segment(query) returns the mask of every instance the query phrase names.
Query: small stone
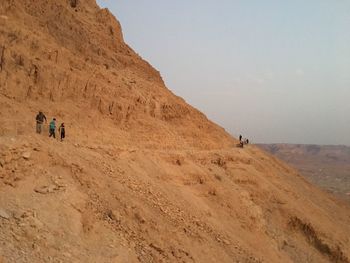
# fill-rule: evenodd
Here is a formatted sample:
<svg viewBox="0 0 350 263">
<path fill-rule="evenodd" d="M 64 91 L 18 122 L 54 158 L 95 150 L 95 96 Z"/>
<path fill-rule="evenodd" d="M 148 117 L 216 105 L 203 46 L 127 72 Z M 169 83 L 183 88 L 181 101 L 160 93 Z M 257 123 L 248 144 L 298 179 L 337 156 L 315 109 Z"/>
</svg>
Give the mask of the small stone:
<svg viewBox="0 0 350 263">
<path fill-rule="evenodd" d="M 22 155 L 22 156 L 25 160 L 29 160 L 31 156 L 31 153 L 29 152 L 24 152 Z"/>
<path fill-rule="evenodd" d="M 108 217 L 114 221 L 118 223 L 122 222 L 121 221 L 121 217 L 122 218 L 119 212 L 115 210 L 111 210 L 107 212 Z"/>
<path fill-rule="evenodd" d="M 154 249 L 161 254 L 164 252 L 162 248 L 158 245 L 153 243 L 152 242 L 149 246 Z"/>
<path fill-rule="evenodd" d="M 229 241 L 225 239 L 223 239 L 222 242 L 226 245 L 230 245 L 231 244 L 230 241 Z"/>
<path fill-rule="evenodd" d="M 49 186 L 39 186 L 41 187 L 37 187 L 33 190 L 36 192 L 42 194 L 48 194 L 49 192 Z"/>
<path fill-rule="evenodd" d="M 146 221 L 139 212 L 136 212 L 134 215 L 137 220 L 138 221 L 142 224 L 144 224 Z"/>
<path fill-rule="evenodd" d="M 6 219 L 9 220 L 10 218 L 10 216 L 5 210 L 1 209 L 0 210 L 0 218 Z"/>
</svg>

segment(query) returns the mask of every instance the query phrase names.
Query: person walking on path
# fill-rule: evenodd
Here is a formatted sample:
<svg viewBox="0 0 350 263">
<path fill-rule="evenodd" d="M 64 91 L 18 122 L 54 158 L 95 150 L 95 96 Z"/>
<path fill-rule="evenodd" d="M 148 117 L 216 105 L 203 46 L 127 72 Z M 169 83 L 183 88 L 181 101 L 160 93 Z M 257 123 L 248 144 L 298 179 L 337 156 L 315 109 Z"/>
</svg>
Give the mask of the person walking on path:
<svg viewBox="0 0 350 263">
<path fill-rule="evenodd" d="M 43 129 L 43 124 L 45 120 L 45 124 L 47 121 L 46 117 L 41 110 L 40 112 L 39 110 L 39 112 L 36 117 L 36 131 L 38 134 L 42 134 L 41 133 Z"/>
<path fill-rule="evenodd" d="M 61 143 L 65 137 L 65 126 L 63 122 L 59 127 L 59 131 L 61 140 Z"/>
<path fill-rule="evenodd" d="M 54 117 L 53 120 L 50 122 L 49 127 L 49 137 L 53 136 L 53 138 L 56 138 L 56 133 L 55 135 L 56 129 L 56 120 Z"/>
</svg>

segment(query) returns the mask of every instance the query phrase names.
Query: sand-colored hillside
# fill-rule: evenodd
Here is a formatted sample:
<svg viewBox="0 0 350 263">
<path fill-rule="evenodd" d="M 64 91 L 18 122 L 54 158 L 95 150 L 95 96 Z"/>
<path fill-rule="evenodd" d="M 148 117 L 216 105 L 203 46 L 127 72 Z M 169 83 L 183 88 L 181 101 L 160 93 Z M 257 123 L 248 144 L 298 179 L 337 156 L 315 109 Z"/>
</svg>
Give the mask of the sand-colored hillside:
<svg viewBox="0 0 350 263">
<path fill-rule="evenodd" d="M 159 73 L 124 43 L 120 26 L 108 10 L 101 10 L 93 0 L 60 0 L 54 1 L 2 0 L 0 7 L 0 262 L 222 262 L 335 262 L 348 263 L 350 259 L 350 209 L 307 182 L 292 169 L 252 145 L 242 149 L 234 147 L 237 141 L 195 109 L 173 94 L 165 87 Z M 43 135 L 36 134 L 34 119 L 39 109 L 67 124 L 67 137 L 64 143 L 47 137 L 47 129 Z"/>
</svg>

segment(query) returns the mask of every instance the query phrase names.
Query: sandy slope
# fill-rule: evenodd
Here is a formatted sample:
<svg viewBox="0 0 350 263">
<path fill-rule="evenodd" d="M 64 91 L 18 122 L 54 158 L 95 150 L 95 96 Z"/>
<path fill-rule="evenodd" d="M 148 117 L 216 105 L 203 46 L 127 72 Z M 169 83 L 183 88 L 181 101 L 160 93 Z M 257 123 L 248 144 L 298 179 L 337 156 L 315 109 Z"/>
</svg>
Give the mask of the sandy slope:
<svg viewBox="0 0 350 263">
<path fill-rule="evenodd" d="M 242 149 L 235 148 L 236 140 L 166 88 L 158 72 L 131 50 L 123 41 L 119 24 L 107 10 L 100 10 L 93 0 L 79 1 L 77 7 L 73 8 L 70 1 L 52 1 L 4 0 L 0 4 L 0 262 L 350 262 L 350 209 L 308 183 L 293 170 L 281 162 L 252 146 Z M 54 116 L 67 124 L 68 139 L 63 143 L 35 133 L 33 120 L 38 109 L 43 109 L 49 118 Z"/>
</svg>

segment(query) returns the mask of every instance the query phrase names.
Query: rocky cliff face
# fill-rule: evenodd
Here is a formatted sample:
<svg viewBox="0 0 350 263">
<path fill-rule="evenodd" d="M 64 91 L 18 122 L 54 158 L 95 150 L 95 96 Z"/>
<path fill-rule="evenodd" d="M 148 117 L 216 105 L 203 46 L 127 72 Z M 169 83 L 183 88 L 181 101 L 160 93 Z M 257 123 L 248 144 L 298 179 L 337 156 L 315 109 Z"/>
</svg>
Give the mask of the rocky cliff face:
<svg viewBox="0 0 350 263">
<path fill-rule="evenodd" d="M 1 45 L 0 49 L 1 58 L 0 93 L 8 98 L 21 102 L 47 102 L 52 104 L 69 103 L 80 104 L 90 109 L 99 111 L 102 115 L 107 116 L 121 126 L 129 126 L 134 124 L 138 127 L 144 126 L 158 126 L 154 132 L 162 137 L 174 132 L 165 127 L 171 124 L 179 134 L 179 138 L 184 138 L 181 133 L 186 133 L 191 139 L 183 142 L 206 147 L 218 147 L 233 140 L 219 128 L 208 121 L 205 116 L 186 104 L 183 100 L 175 96 L 165 87 L 160 74 L 124 43 L 119 22 L 114 17 L 108 10 L 99 8 L 94 1 L 81 1 L 73 2 L 60 0 L 55 2 L 49 1 L 1 1 Z M 164 121 L 167 125 L 159 126 L 158 120 Z M 201 135 L 207 135 L 204 141 L 200 139 Z M 214 136 L 220 134 L 220 139 Z M 47 107 L 52 108 L 48 103 Z"/>
<path fill-rule="evenodd" d="M 124 43 L 119 23 L 108 10 L 100 9 L 93 0 L 60 0 L 54 1 L 36 0 L 2 0 L 0 4 L 0 240 L 0 262 L 346 262 L 350 260 L 350 209 L 306 182 L 293 170 L 274 158 L 251 146 L 241 149 L 235 148 L 236 140 L 166 88 L 159 73 Z M 34 119 L 38 110 L 44 111 L 49 118 L 54 117 L 67 125 L 67 139 L 63 142 L 48 138 L 46 125 L 44 135 L 35 134 Z"/>
</svg>

